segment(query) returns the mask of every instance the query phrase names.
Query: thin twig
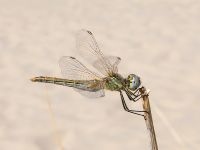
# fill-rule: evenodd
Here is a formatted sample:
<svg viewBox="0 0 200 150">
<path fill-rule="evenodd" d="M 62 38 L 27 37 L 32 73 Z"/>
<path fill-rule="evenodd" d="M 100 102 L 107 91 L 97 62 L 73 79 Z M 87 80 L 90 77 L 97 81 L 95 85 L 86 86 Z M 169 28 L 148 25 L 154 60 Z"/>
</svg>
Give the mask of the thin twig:
<svg viewBox="0 0 200 150">
<path fill-rule="evenodd" d="M 142 95 L 143 103 L 143 108 L 145 112 L 144 115 L 144 117 L 148 131 L 149 131 L 151 144 L 151 150 L 158 150 L 157 139 L 156 141 L 156 136 L 154 128 L 152 115 L 151 112 L 150 104 L 148 96 L 149 93 L 148 92 L 143 86 L 140 90 L 140 91 L 143 96 Z"/>
</svg>

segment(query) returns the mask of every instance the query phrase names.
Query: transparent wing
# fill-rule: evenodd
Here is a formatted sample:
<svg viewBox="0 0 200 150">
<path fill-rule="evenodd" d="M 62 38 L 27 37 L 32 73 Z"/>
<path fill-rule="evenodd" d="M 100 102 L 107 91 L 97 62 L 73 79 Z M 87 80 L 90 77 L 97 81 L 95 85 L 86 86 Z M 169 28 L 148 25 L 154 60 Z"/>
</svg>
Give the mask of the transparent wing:
<svg viewBox="0 0 200 150">
<path fill-rule="evenodd" d="M 111 57 L 105 57 L 101 51 L 92 33 L 91 32 L 84 29 L 81 29 L 77 34 L 76 39 L 77 49 L 79 54 L 88 62 L 93 65 L 96 62 L 98 62 L 98 66 L 97 69 L 102 73 L 107 76 L 108 75 L 112 75 L 113 73 L 117 73 L 118 69 L 117 70 L 117 65 L 120 61 L 120 58 L 118 57 L 112 57 L 112 60 Z"/>
<path fill-rule="evenodd" d="M 104 59 L 105 62 L 108 63 L 112 64 L 111 67 L 110 71 L 111 69 L 113 73 L 117 73 L 118 71 L 118 64 L 119 64 L 121 59 L 119 58 L 121 57 L 109 56 L 105 56 Z M 102 64 L 100 59 L 97 59 L 93 64 L 93 66 L 103 74 L 105 75 L 109 75 L 108 74 L 107 70 L 105 70 Z"/>
<path fill-rule="evenodd" d="M 87 97 L 90 98 L 98 98 L 106 96 L 105 95 L 105 93 L 103 89 L 93 92 L 91 91 L 82 90 L 75 88 L 74 89 L 74 90 L 82 95 Z"/>
<path fill-rule="evenodd" d="M 85 66 L 75 58 L 74 57 L 64 56 L 59 60 L 60 69 L 61 67 L 61 72 L 64 77 L 68 79 L 75 80 L 92 80 L 97 79 L 97 80 L 102 78 L 101 76 L 91 71 Z"/>
<path fill-rule="evenodd" d="M 79 86 L 79 90 L 78 88 L 75 88 L 73 89 L 82 95 L 83 95 L 90 98 L 96 98 L 105 96 L 104 92 L 103 87 L 100 81 L 96 83 L 96 85 L 95 86 L 99 88 L 93 91 L 92 89 L 91 89 L 87 91 L 86 88 L 90 84 L 91 80 L 95 80 L 93 79 L 99 80 L 102 78 L 101 76 L 91 71 L 87 68 L 80 62 L 76 59 L 77 58 L 67 56 L 63 56 L 59 61 L 59 63 L 61 70 L 62 74 L 66 79 L 75 80 L 85 80 L 85 84 L 82 85 L 82 90 Z"/>
</svg>

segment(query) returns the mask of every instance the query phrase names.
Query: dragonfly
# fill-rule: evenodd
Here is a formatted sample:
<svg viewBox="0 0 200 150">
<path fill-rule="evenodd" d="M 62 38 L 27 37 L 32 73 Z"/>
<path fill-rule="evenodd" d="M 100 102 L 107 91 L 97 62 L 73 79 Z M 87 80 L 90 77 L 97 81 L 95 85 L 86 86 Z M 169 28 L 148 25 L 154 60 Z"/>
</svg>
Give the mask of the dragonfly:
<svg viewBox="0 0 200 150">
<path fill-rule="evenodd" d="M 81 57 L 87 62 L 91 65 L 98 70 L 98 73 L 90 70 L 82 63 L 74 57 L 68 56 L 62 56 L 59 61 L 59 65 L 61 69 L 61 72 L 64 78 L 40 76 L 32 78 L 31 81 L 35 82 L 39 82 L 55 84 L 65 86 L 71 87 L 80 94 L 90 98 L 99 98 L 105 96 L 105 90 L 114 91 L 119 92 L 124 110 L 130 113 L 138 115 L 143 116 L 145 111 L 134 110 L 129 108 L 126 103 L 124 96 L 125 93 L 130 101 L 136 102 L 143 96 L 139 91 L 141 84 L 141 80 L 139 76 L 134 74 L 131 74 L 125 77 L 118 73 L 118 65 L 122 58 L 115 56 L 110 56 L 104 55 L 100 49 L 94 36 L 91 31 L 83 29 L 76 33 L 76 42 L 77 50 Z"/>
</svg>

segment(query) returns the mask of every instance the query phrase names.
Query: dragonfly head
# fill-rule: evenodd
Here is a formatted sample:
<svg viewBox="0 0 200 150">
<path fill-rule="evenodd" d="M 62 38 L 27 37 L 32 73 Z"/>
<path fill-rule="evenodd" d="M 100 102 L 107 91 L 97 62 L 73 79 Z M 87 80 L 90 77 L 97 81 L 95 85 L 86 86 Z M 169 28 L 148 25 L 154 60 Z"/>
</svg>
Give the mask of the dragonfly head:
<svg viewBox="0 0 200 150">
<path fill-rule="evenodd" d="M 132 74 L 128 75 L 128 77 L 126 79 L 126 84 L 129 89 L 134 91 L 135 90 L 141 85 L 141 82 L 140 77 L 134 74 Z"/>
</svg>

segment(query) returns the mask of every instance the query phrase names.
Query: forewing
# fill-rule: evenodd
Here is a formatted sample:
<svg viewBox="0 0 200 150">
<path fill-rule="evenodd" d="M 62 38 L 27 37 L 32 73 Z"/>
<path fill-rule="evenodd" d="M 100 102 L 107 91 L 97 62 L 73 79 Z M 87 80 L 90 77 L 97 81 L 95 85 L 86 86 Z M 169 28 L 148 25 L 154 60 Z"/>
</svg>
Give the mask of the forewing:
<svg viewBox="0 0 200 150">
<path fill-rule="evenodd" d="M 118 71 L 118 64 L 119 64 L 121 60 L 120 57 L 110 56 L 105 56 L 104 58 L 104 62 L 105 60 L 107 64 L 108 63 L 112 64 L 111 67 L 111 69 L 113 73 L 117 73 Z M 107 70 L 105 70 L 102 64 L 100 59 L 96 60 L 93 64 L 93 66 L 103 74 L 106 75 L 108 74 Z"/>
<path fill-rule="evenodd" d="M 117 65 L 119 61 L 119 59 L 115 59 L 111 60 L 104 56 L 104 55 L 101 51 L 93 35 L 90 31 L 82 29 L 77 33 L 76 40 L 77 49 L 79 54 L 88 62 L 92 65 L 96 62 L 98 61 L 98 65 L 97 69 L 102 73 L 107 76 L 108 75 L 112 75 L 113 73 L 117 73 Z M 114 57 L 117 58 L 119 57 Z"/>
<path fill-rule="evenodd" d="M 61 69 L 62 74 L 66 79 L 75 80 L 88 80 L 101 79 L 101 76 L 91 71 L 85 66 L 75 58 L 74 57 L 64 56 L 59 60 L 59 64 Z"/>
</svg>

